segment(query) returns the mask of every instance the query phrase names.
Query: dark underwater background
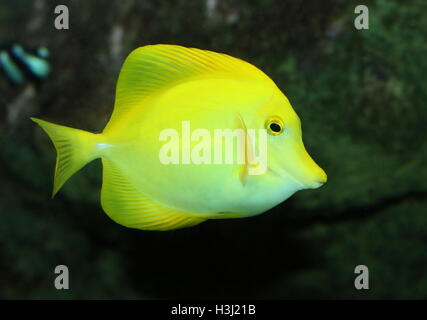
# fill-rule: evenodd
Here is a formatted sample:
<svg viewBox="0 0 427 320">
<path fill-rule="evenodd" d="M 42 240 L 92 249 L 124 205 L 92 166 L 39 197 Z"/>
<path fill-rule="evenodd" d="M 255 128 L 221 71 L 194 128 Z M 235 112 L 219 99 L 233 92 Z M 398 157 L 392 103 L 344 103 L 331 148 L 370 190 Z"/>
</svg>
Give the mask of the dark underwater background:
<svg viewBox="0 0 427 320">
<path fill-rule="evenodd" d="M 50 50 L 52 71 L 49 77 L 39 85 L 11 86 L 0 72 L 0 299 L 91 299 L 218 298 L 303 299 L 427 299 L 427 106 L 427 4 L 424 0 L 330 1 L 265 0 L 251 1 L 226 0 L 130 1 L 77 1 L 0 1 L 0 44 L 12 42 L 45 46 Z M 328 174 L 328 183 L 320 189 L 302 191 L 267 213 L 249 219 L 209 221 L 193 228 L 166 232 L 151 232 L 124 228 L 109 219 L 100 207 L 101 165 L 99 160 L 92 162 L 70 179 L 54 199 L 50 199 L 55 165 L 55 152 L 48 136 L 28 118 L 33 116 L 57 123 L 94 132 L 101 132 L 112 112 L 117 76 L 124 58 L 136 47 L 156 43 L 177 44 L 222 52 L 247 60 L 266 72 L 287 95 L 302 120 L 304 141 L 310 154 Z M 66 3 L 70 12 L 70 30 L 55 30 L 54 7 Z M 67 265 L 70 273 L 70 290 L 55 290 L 56 265 Z M 356 30 L 354 9 L 360 3 L 369 7 L 369 30 Z M 356 265 L 369 267 L 370 290 L 355 290 Z"/>
</svg>

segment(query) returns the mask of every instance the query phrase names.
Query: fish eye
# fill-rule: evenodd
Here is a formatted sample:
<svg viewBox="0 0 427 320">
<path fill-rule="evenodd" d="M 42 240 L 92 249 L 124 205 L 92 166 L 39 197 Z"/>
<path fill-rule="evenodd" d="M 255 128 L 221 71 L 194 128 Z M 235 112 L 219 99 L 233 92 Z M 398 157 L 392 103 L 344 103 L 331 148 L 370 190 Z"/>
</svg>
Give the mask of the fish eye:
<svg viewBox="0 0 427 320">
<path fill-rule="evenodd" d="M 266 125 L 267 132 L 271 135 L 277 135 L 281 134 L 284 130 L 284 124 L 282 120 L 278 118 L 274 117 L 267 120 Z"/>
</svg>

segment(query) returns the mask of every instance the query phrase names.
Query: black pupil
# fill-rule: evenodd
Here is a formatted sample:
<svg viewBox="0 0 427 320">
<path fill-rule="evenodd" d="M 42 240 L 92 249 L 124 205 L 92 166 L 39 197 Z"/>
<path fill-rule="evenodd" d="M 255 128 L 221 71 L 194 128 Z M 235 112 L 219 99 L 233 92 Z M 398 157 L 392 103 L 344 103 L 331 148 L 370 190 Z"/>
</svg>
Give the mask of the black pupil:
<svg viewBox="0 0 427 320">
<path fill-rule="evenodd" d="M 277 123 L 271 123 L 270 125 L 270 129 L 274 132 L 280 132 L 281 130 L 281 126 Z"/>
</svg>

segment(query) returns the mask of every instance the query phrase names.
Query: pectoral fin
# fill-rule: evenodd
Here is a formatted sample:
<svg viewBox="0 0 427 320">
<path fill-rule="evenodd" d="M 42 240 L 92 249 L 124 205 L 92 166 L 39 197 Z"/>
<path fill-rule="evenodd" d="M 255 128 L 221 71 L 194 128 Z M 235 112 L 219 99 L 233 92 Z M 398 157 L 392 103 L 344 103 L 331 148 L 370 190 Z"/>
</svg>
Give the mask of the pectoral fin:
<svg viewBox="0 0 427 320">
<path fill-rule="evenodd" d="M 247 181 L 247 176 L 248 178 L 250 168 L 255 168 L 260 164 L 254 163 L 255 158 L 255 154 L 253 148 L 252 140 L 249 134 L 245 123 L 241 115 L 237 113 L 237 127 L 244 130 L 244 163 L 240 166 L 239 171 L 239 178 L 242 184 L 245 185 Z"/>
</svg>

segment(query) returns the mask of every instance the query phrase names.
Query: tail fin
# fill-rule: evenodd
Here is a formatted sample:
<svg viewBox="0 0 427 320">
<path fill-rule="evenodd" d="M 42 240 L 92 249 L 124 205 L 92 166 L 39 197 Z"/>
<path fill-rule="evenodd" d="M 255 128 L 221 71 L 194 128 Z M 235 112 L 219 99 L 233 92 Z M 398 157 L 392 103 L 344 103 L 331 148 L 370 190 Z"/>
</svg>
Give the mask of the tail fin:
<svg viewBox="0 0 427 320">
<path fill-rule="evenodd" d="M 53 190 L 52 197 L 57 193 L 62 186 L 71 176 L 85 165 L 99 156 L 97 153 L 96 145 L 98 138 L 96 134 L 51 123 L 35 118 L 30 118 L 35 122 L 46 132 L 51 139 L 57 151 L 57 156 Z"/>
</svg>

